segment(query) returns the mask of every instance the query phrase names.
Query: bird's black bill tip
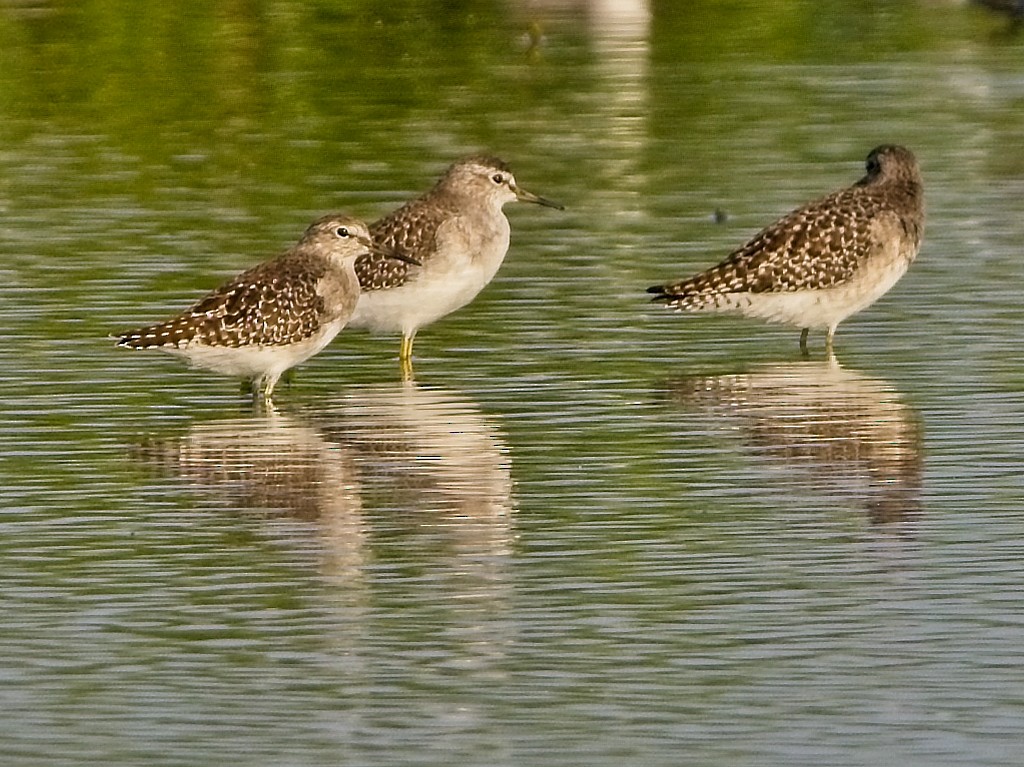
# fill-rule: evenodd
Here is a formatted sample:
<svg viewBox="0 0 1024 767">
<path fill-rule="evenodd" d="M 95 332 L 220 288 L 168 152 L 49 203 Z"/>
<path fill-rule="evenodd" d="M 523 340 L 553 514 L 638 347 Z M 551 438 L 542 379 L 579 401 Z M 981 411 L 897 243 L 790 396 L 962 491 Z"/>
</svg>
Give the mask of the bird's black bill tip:
<svg viewBox="0 0 1024 767">
<path fill-rule="evenodd" d="M 537 204 L 554 209 L 561 211 L 565 211 L 565 206 L 561 204 L 542 197 L 538 197 L 536 201 Z"/>
<path fill-rule="evenodd" d="M 368 248 L 369 254 L 380 256 L 389 259 L 397 260 L 411 265 L 418 266 L 422 265 L 421 261 L 409 255 L 398 250 L 375 243 L 369 243 Z"/>
<path fill-rule="evenodd" d="M 519 201 L 532 203 L 562 211 L 566 208 L 558 203 L 543 197 L 536 195 L 517 187 L 514 190 L 517 198 Z"/>
<path fill-rule="evenodd" d="M 422 265 L 421 261 L 404 253 L 397 251 L 388 251 L 387 257 L 404 262 L 411 265 L 418 266 Z"/>
</svg>

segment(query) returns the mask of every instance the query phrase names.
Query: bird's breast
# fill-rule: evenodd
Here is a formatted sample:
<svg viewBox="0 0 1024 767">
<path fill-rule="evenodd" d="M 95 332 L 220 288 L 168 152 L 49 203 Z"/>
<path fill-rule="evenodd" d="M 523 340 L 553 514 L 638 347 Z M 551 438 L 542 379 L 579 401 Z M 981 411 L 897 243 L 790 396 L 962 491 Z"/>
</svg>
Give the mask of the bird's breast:
<svg viewBox="0 0 1024 767">
<path fill-rule="evenodd" d="M 445 270 L 475 269 L 493 276 L 505 257 L 510 243 L 510 229 L 507 219 L 500 212 L 496 215 L 482 216 L 463 216 L 452 219 L 439 229 L 437 240 L 437 251 L 435 255 L 439 267 L 443 264 Z"/>
</svg>

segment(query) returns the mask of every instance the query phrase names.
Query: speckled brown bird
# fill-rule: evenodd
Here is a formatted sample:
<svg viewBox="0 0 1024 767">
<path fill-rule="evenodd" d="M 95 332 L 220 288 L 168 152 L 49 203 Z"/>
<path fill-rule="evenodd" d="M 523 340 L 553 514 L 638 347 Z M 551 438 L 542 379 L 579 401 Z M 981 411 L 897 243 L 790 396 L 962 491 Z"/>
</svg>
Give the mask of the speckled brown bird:
<svg viewBox="0 0 1024 767">
<path fill-rule="evenodd" d="M 404 253 L 421 262 L 421 266 L 411 266 L 373 254 L 358 258 L 356 268 L 362 291 L 349 325 L 379 332 L 401 332 L 400 361 L 408 368 L 416 331 L 469 303 L 492 280 L 508 251 L 511 229 L 502 209 L 506 203 L 517 200 L 562 209 L 560 205 L 521 189 L 506 163 L 494 157 L 475 155 L 455 161 L 431 190 L 371 225 L 370 230 L 375 242 L 387 250 Z"/>
<path fill-rule="evenodd" d="M 881 145 L 872 150 L 866 159 L 866 175 L 852 186 L 801 207 L 761 231 L 717 266 L 685 280 L 648 288 L 655 300 L 679 311 L 737 314 L 802 327 L 800 346 L 806 354 L 808 329 L 827 329 L 826 346 L 831 349 L 835 330 L 842 320 L 872 304 L 894 286 L 916 257 L 922 240 L 925 219 L 922 180 L 918 164 L 911 151 L 898 145 Z"/>
<path fill-rule="evenodd" d="M 263 398 L 268 402 L 281 373 L 318 353 L 337 335 L 351 315 L 360 293 L 354 266 L 357 257 L 371 252 L 413 263 L 411 257 L 386 252 L 372 242 L 367 226 L 363 222 L 336 213 L 321 218 L 310 225 L 299 242 L 283 255 L 249 269 L 210 293 L 189 309 L 164 322 L 119 334 L 117 346 L 135 349 L 157 349 L 185 358 L 191 365 L 219 373 L 251 380 L 254 397 L 263 389 Z"/>
</svg>

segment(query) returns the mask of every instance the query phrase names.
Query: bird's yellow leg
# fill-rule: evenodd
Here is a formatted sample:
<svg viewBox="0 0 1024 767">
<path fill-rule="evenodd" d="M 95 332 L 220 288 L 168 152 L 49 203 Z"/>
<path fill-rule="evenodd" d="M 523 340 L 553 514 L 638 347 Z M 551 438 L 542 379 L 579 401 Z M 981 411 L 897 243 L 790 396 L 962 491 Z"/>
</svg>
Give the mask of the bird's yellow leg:
<svg viewBox="0 0 1024 767">
<path fill-rule="evenodd" d="M 264 404 L 269 404 L 271 401 L 272 393 L 280 376 L 268 376 L 266 379 L 266 383 L 262 397 Z"/>
<path fill-rule="evenodd" d="M 400 359 L 401 377 L 403 383 L 414 382 L 414 374 L 412 362 L 410 358 Z"/>
<path fill-rule="evenodd" d="M 413 381 L 412 352 L 414 334 L 410 335 L 403 334 L 402 338 L 399 358 L 401 371 L 401 377 L 403 382 Z"/>
</svg>

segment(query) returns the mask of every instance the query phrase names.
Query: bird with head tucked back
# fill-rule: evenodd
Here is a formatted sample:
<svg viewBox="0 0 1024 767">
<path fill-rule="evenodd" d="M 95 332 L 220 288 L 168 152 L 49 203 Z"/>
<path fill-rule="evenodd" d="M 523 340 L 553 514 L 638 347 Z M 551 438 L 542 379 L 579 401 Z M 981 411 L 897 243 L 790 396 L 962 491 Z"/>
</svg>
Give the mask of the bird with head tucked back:
<svg viewBox="0 0 1024 767">
<path fill-rule="evenodd" d="M 254 398 L 262 391 L 263 400 L 268 401 L 281 374 L 321 351 L 344 327 L 358 301 L 359 285 L 355 272 L 355 260 L 362 255 L 372 253 L 404 263 L 416 264 L 412 257 L 384 251 L 374 243 L 364 222 L 339 214 L 325 215 L 311 224 L 299 242 L 281 256 L 251 268 L 216 289 L 188 309 L 166 321 L 119 334 L 116 346 L 134 349 L 157 349 L 184 358 L 193 366 L 251 381 Z"/>
<path fill-rule="evenodd" d="M 364 255 L 355 262 L 362 292 L 349 326 L 401 334 L 400 360 L 404 371 L 410 372 L 413 342 L 418 330 L 468 304 L 492 280 L 504 259 L 510 243 L 510 227 L 502 206 L 511 201 L 529 202 L 562 210 L 562 206 L 521 189 L 505 161 L 485 155 L 472 155 L 452 164 L 432 189 L 372 224 L 370 230 L 375 242 L 385 249 L 407 254 L 421 263 L 417 266 L 397 262 L 379 254 Z"/>
<path fill-rule="evenodd" d="M 849 316 L 871 305 L 894 286 L 915 259 L 922 240 L 925 220 L 922 180 L 917 160 L 909 149 L 895 145 L 881 145 L 872 150 L 866 159 L 866 175 L 851 186 L 803 206 L 762 230 L 718 265 L 690 278 L 648 288 L 654 299 L 677 311 L 738 314 L 802 328 L 800 346 L 806 355 L 809 329 L 826 329 L 826 348 L 831 351 L 836 327 Z"/>
</svg>

